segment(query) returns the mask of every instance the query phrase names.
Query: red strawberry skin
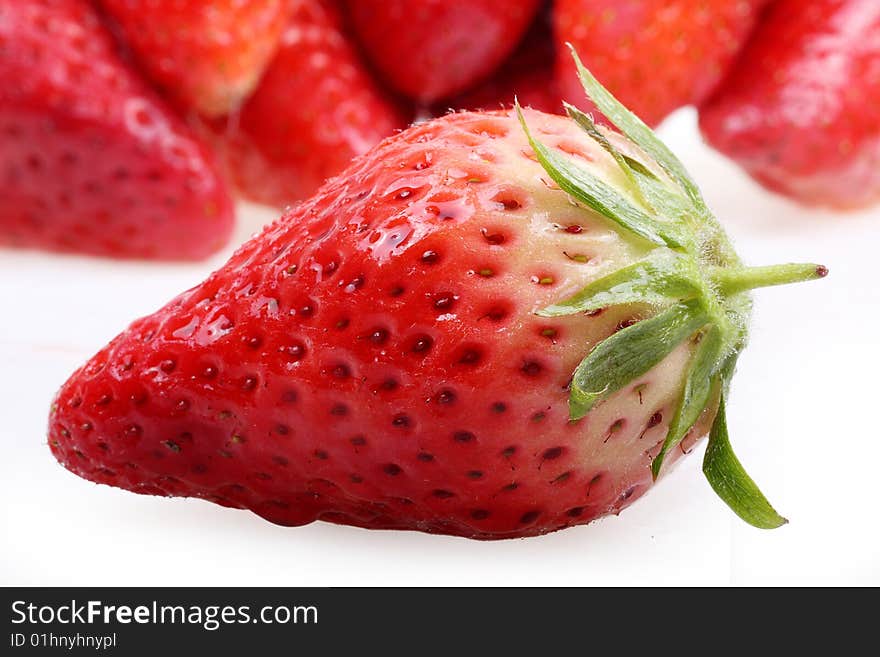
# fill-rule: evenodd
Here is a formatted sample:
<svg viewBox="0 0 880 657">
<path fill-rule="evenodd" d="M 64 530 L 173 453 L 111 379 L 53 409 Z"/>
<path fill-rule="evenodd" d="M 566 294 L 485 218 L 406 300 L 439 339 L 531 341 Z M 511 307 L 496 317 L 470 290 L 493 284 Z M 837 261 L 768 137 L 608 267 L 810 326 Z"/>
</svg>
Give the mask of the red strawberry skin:
<svg viewBox="0 0 880 657">
<path fill-rule="evenodd" d="M 487 539 L 540 534 L 622 510 L 652 486 L 650 462 L 662 442 L 678 395 L 690 347 L 685 345 L 579 422 L 569 422 L 567 385 L 575 365 L 592 346 L 632 320 L 639 310 L 627 306 L 553 319 L 538 318 L 534 311 L 580 288 L 584 282 L 641 256 L 642 242 L 630 242 L 602 220 L 570 204 L 567 195 L 548 184 L 513 115 L 459 113 L 418 125 L 384 142 L 244 246 L 218 272 L 153 315 L 137 321 L 70 378 L 57 397 L 50 420 L 49 446 L 62 465 L 88 479 L 145 494 L 191 496 L 253 511 L 279 524 L 301 525 L 318 519 L 373 528 L 401 528 Z M 549 143 L 613 169 L 614 161 L 569 120 L 526 110 L 527 120 Z M 709 412 L 668 462 L 673 461 L 706 432 Z"/>
<path fill-rule="evenodd" d="M 564 110 L 554 77 L 555 51 L 549 16 L 542 12 L 516 50 L 490 78 L 467 92 L 443 104 L 443 109 L 490 110 L 512 106 L 516 97 L 523 106 L 549 113 L 559 113 Z"/>
<path fill-rule="evenodd" d="M 405 0 L 346 0 L 353 27 L 371 61 L 397 91 L 419 102 L 429 103 L 453 96 L 489 76 L 514 49 L 527 29 L 539 6 L 538 0 L 423 0 L 416 2 Z"/>
<path fill-rule="evenodd" d="M 715 88 L 755 25 L 767 0 L 556 0 L 553 11 L 557 45 L 557 75 L 561 96 L 570 100 L 584 98 L 566 43 L 572 44 L 587 67 L 620 101 L 650 125 L 655 125 L 677 108 L 702 101 Z"/>
<path fill-rule="evenodd" d="M 118 26 L 128 44 L 136 55 L 143 70 L 183 106 L 209 117 L 223 115 L 236 108 L 252 91 L 274 52 L 289 12 L 289 0 L 221 0 L 186 2 L 178 0 L 100 0 L 102 7 Z"/>
<path fill-rule="evenodd" d="M 224 152 L 231 176 L 244 196 L 262 203 L 282 207 L 311 195 L 326 179 L 339 173 L 351 160 L 406 124 L 403 113 L 370 76 L 344 32 L 340 15 L 334 4 L 325 0 L 301 0 L 292 16 L 281 39 L 280 47 L 256 91 L 240 111 L 222 127 L 220 150 Z"/>
<path fill-rule="evenodd" d="M 119 257 L 163 259 L 200 259 L 214 252 L 227 241 L 233 225 L 232 202 L 207 150 L 118 57 L 111 39 L 88 4 L 82 0 L 28 1 L 0 3 L 0 244 Z"/>
<path fill-rule="evenodd" d="M 844 209 L 865 206 L 880 200 L 880 3 L 869 0 L 826 0 L 804 3 L 793 0 L 781 0 L 773 5 L 720 90 L 700 108 L 700 125 L 707 142 L 736 161 L 761 184 L 809 205 L 824 205 Z"/>
</svg>

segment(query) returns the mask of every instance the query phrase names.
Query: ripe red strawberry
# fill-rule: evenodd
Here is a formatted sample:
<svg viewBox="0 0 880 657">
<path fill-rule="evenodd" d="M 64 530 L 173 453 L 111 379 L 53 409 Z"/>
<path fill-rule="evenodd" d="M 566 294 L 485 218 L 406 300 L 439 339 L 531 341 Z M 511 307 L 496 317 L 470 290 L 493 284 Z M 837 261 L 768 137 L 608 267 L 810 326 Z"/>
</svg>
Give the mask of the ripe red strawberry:
<svg viewBox="0 0 880 657">
<path fill-rule="evenodd" d="M 626 105 L 649 125 L 655 125 L 676 108 L 702 101 L 715 87 L 749 34 L 767 0 L 555 0 L 554 21 L 558 45 L 557 77 L 562 96 L 580 102 L 582 98 L 576 72 L 564 44 L 571 43 L 600 81 Z"/>
<path fill-rule="evenodd" d="M 722 412 L 715 415 L 745 337 L 750 288 L 817 277 L 825 272 L 814 265 L 743 268 L 678 160 L 585 73 L 585 82 L 605 115 L 614 119 L 627 136 L 596 128 L 588 117 L 572 110 L 573 120 L 526 110 L 522 127 L 513 112 L 451 114 L 388 139 L 240 249 L 222 269 L 151 316 L 137 321 L 66 382 L 52 409 L 49 444 L 60 463 L 85 478 L 147 494 L 193 496 L 248 509 L 280 524 L 299 525 L 318 519 L 375 528 L 405 528 L 487 539 L 539 534 L 618 512 L 648 490 L 662 463 L 678 459 L 713 425 L 705 469 L 712 485 L 746 520 L 766 528 L 782 523 L 731 453 Z"/>
<path fill-rule="evenodd" d="M 492 110 L 512 106 L 516 97 L 522 106 L 550 113 L 559 113 L 563 111 L 562 101 L 558 92 L 553 73 L 555 58 L 555 49 L 548 16 L 542 15 L 532 26 L 517 49 L 491 77 L 478 86 L 451 100 L 440 104 L 444 110 L 448 108 L 475 110 L 479 109 Z"/>
<path fill-rule="evenodd" d="M 236 108 L 252 91 L 273 54 L 289 13 L 290 0 L 220 0 L 187 2 L 178 0 L 100 0 L 101 5 L 119 27 L 128 45 L 132 48 L 145 72 L 185 107 L 193 109 L 207 117 L 221 116 Z"/>
<path fill-rule="evenodd" d="M 347 6 L 353 26 L 368 56 L 390 85 L 400 92 L 417 101 L 429 103 L 456 95 L 489 76 L 514 49 L 527 29 L 540 4 L 538 0 L 520 0 L 514 3 L 503 0 L 421 0 L 417 3 L 406 0 L 347 0 Z"/>
<path fill-rule="evenodd" d="M 747 172 L 764 185 L 804 203 L 851 209 L 880 201 L 880 4 L 872 0 L 827 0 L 805 3 L 794 0 L 781 0 L 773 5 L 720 90 L 700 108 L 700 123 L 704 136 L 713 146 L 738 162 Z"/>
<path fill-rule="evenodd" d="M 219 147 L 225 154 L 232 177 L 243 194 L 256 201 L 281 207 L 311 195 L 327 179 L 343 170 L 355 155 L 361 154 L 406 123 L 400 112 L 377 85 L 359 60 L 359 56 L 343 32 L 340 17 L 334 5 L 326 0 L 303 0 L 298 5 L 282 37 L 280 48 L 257 89 L 238 115 L 232 116 L 224 129 L 224 142 Z"/>
<path fill-rule="evenodd" d="M 123 257 L 178 259 L 202 258 L 218 249 L 229 238 L 233 221 L 231 201 L 208 152 L 162 102 L 118 57 L 111 38 L 85 0 L 21 0 L 0 2 L 0 244 Z"/>
</svg>

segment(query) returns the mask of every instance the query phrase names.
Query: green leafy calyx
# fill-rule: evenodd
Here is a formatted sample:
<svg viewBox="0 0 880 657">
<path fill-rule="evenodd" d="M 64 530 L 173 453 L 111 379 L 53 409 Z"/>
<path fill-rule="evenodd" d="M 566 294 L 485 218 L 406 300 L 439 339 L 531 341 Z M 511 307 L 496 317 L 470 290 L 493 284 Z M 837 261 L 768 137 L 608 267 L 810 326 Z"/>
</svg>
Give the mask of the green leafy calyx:
<svg viewBox="0 0 880 657">
<path fill-rule="evenodd" d="M 612 223 L 619 232 L 646 245 L 646 257 L 594 281 L 576 293 L 537 312 L 544 317 L 559 317 L 626 304 L 653 309 L 652 315 L 618 331 L 592 348 L 574 371 L 569 396 L 570 418 L 574 421 L 586 416 L 594 407 L 653 368 L 676 349 L 686 344 L 690 356 L 668 432 L 650 466 L 655 478 L 660 474 L 665 456 L 688 436 L 703 415 L 717 410 L 702 469 L 714 490 L 740 517 L 756 527 L 773 528 L 785 523 L 750 479 L 732 451 L 727 434 L 725 407 L 734 363 L 745 344 L 750 302 L 748 290 L 824 277 L 828 271 L 815 264 L 791 264 L 762 267 L 744 267 L 683 164 L 640 119 L 624 107 L 592 76 L 572 50 L 578 73 L 588 97 L 621 134 L 616 135 L 573 106 L 565 104 L 567 115 L 612 158 L 623 174 L 617 186 L 606 182 L 560 151 L 548 148 L 532 135 L 518 103 L 515 111 L 540 164 L 559 187 L 577 202 Z"/>
</svg>

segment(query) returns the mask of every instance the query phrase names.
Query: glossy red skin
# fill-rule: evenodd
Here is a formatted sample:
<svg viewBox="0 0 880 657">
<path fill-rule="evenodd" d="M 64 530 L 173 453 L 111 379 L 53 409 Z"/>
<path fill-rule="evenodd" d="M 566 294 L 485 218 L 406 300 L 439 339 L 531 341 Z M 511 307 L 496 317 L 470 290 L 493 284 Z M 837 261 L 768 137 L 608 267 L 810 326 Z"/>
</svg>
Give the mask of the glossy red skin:
<svg viewBox="0 0 880 657">
<path fill-rule="evenodd" d="M 221 270 L 153 315 L 137 321 L 70 378 L 56 398 L 49 424 L 49 445 L 59 462 L 84 478 L 146 494 L 200 497 L 224 505 L 249 509 L 276 523 L 299 526 L 318 519 L 373 528 L 401 528 L 487 539 L 541 534 L 622 510 L 651 487 L 650 458 L 660 446 L 679 384 L 675 378 L 634 387 L 580 423 L 569 422 L 567 382 L 584 351 L 634 317 L 627 307 L 552 321 L 532 314 L 561 294 L 555 284 L 539 284 L 533 275 L 555 270 L 543 261 L 515 261 L 511 254 L 529 246 L 527 225 L 551 222 L 525 191 L 510 187 L 509 178 L 496 179 L 492 140 L 503 135 L 518 135 L 509 156 L 532 167 L 534 189 L 555 199 L 554 219 L 585 216 L 559 192 L 546 190 L 514 116 L 458 113 L 415 127 L 383 143 L 241 248 Z M 582 270 L 557 252 L 556 273 Z M 532 125 L 565 119 L 527 112 Z M 587 437 L 596 452 L 588 458 L 577 455 Z M 573 239 L 565 225 L 553 228 L 555 239 Z M 629 450 L 623 462 L 609 458 L 620 449 Z M 585 140 L 576 126 L 567 125 L 568 133 Z M 497 199 L 519 199 L 519 208 Z"/>
<path fill-rule="evenodd" d="M 539 8 L 539 0 L 421 0 L 415 3 L 408 0 L 347 0 L 346 4 L 352 24 L 367 55 L 389 84 L 401 93 L 419 102 L 430 103 L 454 96 L 488 77 L 516 47 Z"/>
<path fill-rule="evenodd" d="M 324 0 L 301 0 L 282 37 L 278 52 L 265 73 L 258 88 L 241 110 L 220 128 L 222 139 L 219 148 L 224 154 L 232 178 L 244 197 L 266 204 L 282 207 L 312 195 L 326 179 L 339 173 L 351 160 L 407 124 L 403 112 L 372 78 L 345 33 L 335 4 Z"/>
<path fill-rule="evenodd" d="M 238 107 L 253 89 L 274 52 L 290 11 L 290 0 L 199 0 L 191 1 L 169 0 L 100 0 L 100 4 L 119 28 L 127 44 L 134 52 L 142 69 L 157 84 L 185 108 L 194 110 L 207 117 L 221 116 Z"/>
<path fill-rule="evenodd" d="M 190 131 L 117 55 L 111 38 L 85 0 L 25 1 L 0 3 L 0 153 L 0 244 L 125 258 L 201 259 L 219 249 L 229 238 L 233 224 L 232 201 L 209 153 Z"/>
<path fill-rule="evenodd" d="M 542 12 L 512 55 L 486 80 L 474 88 L 438 106 L 435 110 L 438 114 L 449 108 L 459 110 L 493 110 L 514 105 L 514 98 L 518 98 L 520 105 L 549 113 L 563 113 L 562 100 L 558 92 L 554 74 L 554 68 L 556 52 L 550 24 L 550 17 Z"/>
<path fill-rule="evenodd" d="M 561 96 L 585 110 L 594 109 L 586 100 L 566 43 L 571 43 L 586 66 L 619 100 L 649 125 L 656 125 L 677 108 L 702 101 L 714 90 L 754 27 L 767 0 L 557 0 L 554 4 L 554 23 L 557 45 L 557 78 Z"/>
<path fill-rule="evenodd" d="M 713 146 L 739 163 L 746 171 L 765 186 L 806 204 L 830 206 L 843 209 L 866 206 L 880 200 L 880 4 L 871 0 L 823 0 L 805 3 L 794 0 L 781 0 L 774 4 L 721 88 L 700 109 L 700 125 L 705 138 Z"/>
</svg>

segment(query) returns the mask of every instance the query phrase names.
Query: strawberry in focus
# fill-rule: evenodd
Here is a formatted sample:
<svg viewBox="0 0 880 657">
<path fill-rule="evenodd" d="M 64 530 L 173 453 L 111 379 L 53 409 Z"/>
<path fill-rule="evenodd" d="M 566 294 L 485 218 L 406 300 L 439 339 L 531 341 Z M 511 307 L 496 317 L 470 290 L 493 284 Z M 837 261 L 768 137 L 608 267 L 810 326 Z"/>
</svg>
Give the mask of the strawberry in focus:
<svg viewBox="0 0 880 657">
<path fill-rule="evenodd" d="M 707 142 L 739 163 L 751 176 L 770 189 L 807 204 L 831 206 L 842 209 L 862 207 L 880 201 L 880 57 L 880 4 L 871 0 L 827 0 L 805 3 L 794 0 L 779 0 L 772 7 L 720 89 L 700 109 L 700 125 Z"/>
<path fill-rule="evenodd" d="M 715 88 L 754 27 L 767 0 L 556 0 L 553 8 L 558 57 L 557 79 L 562 97 L 581 100 L 582 96 L 576 70 L 563 44 L 570 43 L 601 82 L 648 125 L 655 125 L 677 108 L 702 101 Z"/>
<path fill-rule="evenodd" d="M 200 259 L 218 250 L 229 238 L 233 223 L 231 200 L 210 155 L 189 130 L 117 55 L 113 41 L 85 0 L 0 0 L 0 244 L 119 257 L 167 259 Z"/>
<path fill-rule="evenodd" d="M 729 447 L 723 409 L 736 357 L 746 341 L 751 288 L 817 278 L 826 272 L 813 264 L 744 268 L 680 162 L 583 69 L 584 88 L 623 134 L 600 128 L 570 105 L 568 118 L 527 110 L 452 114 L 411 128 L 383 142 L 239 249 L 225 266 L 154 314 L 135 322 L 70 378 L 54 400 L 48 442 L 57 460 L 82 477 L 145 494 L 191 496 L 255 512 L 276 523 L 299 526 L 317 519 L 372 528 L 398 528 L 490 539 L 537 535 L 621 511 L 648 490 L 660 473 L 710 431 L 704 469 L 713 487 L 742 517 L 760 527 L 784 523 L 749 479 Z"/>
<path fill-rule="evenodd" d="M 460 93 L 489 76 L 515 48 L 527 30 L 539 7 L 539 0 L 421 0 L 417 3 L 406 0 L 345 0 L 353 27 L 368 57 L 389 84 L 399 92 L 418 102 L 431 103 Z"/>
<path fill-rule="evenodd" d="M 407 125 L 402 113 L 376 84 L 344 32 L 341 18 L 334 4 L 325 0 L 302 0 L 297 5 L 282 36 L 279 49 L 256 90 L 239 112 L 220 126 L 221 137 L 218 147 L 239 190 L 245 197 L 280 208 L 309 196 L 328 178 L 342 171 L 355 155 L 363 153 L 397 129 Z"/>
<path fill-rule="evenodd" d="M 254 88 L 274 52 L 289 13 L 289 0 L 222 0 L 182 2 L 178 0 L 100 0 L 100 4 L 116 24 L 144 70 L 154 82 L 164 89 L 183 106 L 208 117 L 224 115 L 238 107 Z"/>
</svg>

